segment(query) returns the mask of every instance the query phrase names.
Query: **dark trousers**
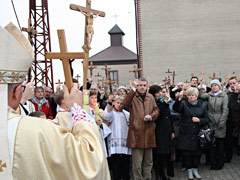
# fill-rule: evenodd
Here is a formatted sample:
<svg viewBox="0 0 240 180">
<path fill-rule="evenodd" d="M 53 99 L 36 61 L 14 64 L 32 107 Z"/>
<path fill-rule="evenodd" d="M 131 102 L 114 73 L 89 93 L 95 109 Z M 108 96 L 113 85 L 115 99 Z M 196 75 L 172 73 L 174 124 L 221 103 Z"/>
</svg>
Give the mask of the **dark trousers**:
<svg viewBox="0 0 240 180">
<path fill-rule="evenodd" d="M 129 172 L 130 168 L 130 155 L 120 154 L 113 154 L 112 156 L 111 154 L 111 159 L 112 171 L 114 180 L 121 180 L 121 179 L 125 180 L 129 180 L 130 178 Z"/>
<path fill-rule="evenodd" d="M 187 169 L 198 168 L 198 166 L 200 162 L 200 156 L 196 155 L 192 155 L 194 156 L 187 156 L 183 157 L 185 158 L 186 167 Z"/>
<path fill-rule="evenodd" d="M 232 133 L 234 129 L 234 128 L 236 125 L 236 123 L 230 122 L 228 123 L 227 124 L 227 128 L 225 140 L 225 160 L 227 161 L 231 161 L 233 155 L 234 141 L 234 136 L 233 138 Z"/>
<path fill-rule="evenodd" d="M 167 179 L 167 170 L 169 163 L 170 158 L 170 154 L 160 154 L 154 153 L 153 156 L 153 164 L 155 171 L 157 179 Z"/>
<path fill-rule="evenodd" d="M 222 168 L 224 165 L 224 138 L 216 138 L 216 146 L 211 149 L 210 150 L 210 164 L 212 168 Z"/>
</svg>

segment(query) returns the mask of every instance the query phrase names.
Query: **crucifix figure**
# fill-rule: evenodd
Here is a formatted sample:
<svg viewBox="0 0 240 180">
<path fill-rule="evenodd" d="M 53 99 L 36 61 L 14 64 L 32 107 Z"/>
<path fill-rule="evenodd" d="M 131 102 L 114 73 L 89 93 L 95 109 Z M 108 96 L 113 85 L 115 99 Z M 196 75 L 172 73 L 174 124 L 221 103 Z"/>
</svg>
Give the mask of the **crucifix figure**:
<svg viewBox="0 0 240 180">
<path fill-rule="evenodd" d="M 110 93 L 111 95 L 112 91 L 112 86 L 115 82 L 116 84 L 116 81 L 112 81 L 111 78 L 110 74 L 108 77 L 107 75 L 107 80 L 103 82 L 105 83 L 103 84 L 109 85 Z"/>
<path fill-rule="evenodd" d="M 29 40 L 31 45 L 33 45 L 32 37 L 33 35 L 38 33 L 37 30 L 36 30 L 32 28 L 31 20 L 29 17 L 28 22 L 28 28 L 22 27 L 22 31 L 24 31 L 28 33 L 28 40 Z"/>
<path fill-rule="evenodd" d="M 105 13 L 104 12 L 92 9 L 91 8 L 91 0 L 86 0 L 86 7 L 76 5 L 72 4 L 70 5 L 70 9 L 72 10 L 79 11 L 83 14 L 85 15 L 85 28 L 84 43 L 83 48 L 85 57 L 83 63 L 83 89 L 86 89 L 87 83 L 87 75 L 89 60 L 89 50 L 91 49 L 90 44 L 92 39 L 93 33 L 93 18 L 98 16 L 105 17 Z"/>
<path fill-rule="evenodd" d="M 112 68 L 107 67 L 107 64 L 105 62 L 105 67 L 100 69 L 106 70 L 105 71 L 106 80 L 108 77 L 108 70 Z"/>
<path fill-rule="evenodd" d="M 58 34 L 59 43 L 60 47 L 60 53 L 56 53 L 50 52 L 46 53 L 46 58 L 49 59 L 61 59 L 62 61 L 64 73 L 65 78 L 65 82 L 68 89 L 70 91 L 73 85 L 72 77 L 71 72 L 70 64 L 69 60 L 72 59 L 83 59 L 84 57 L 84 53 L 80 52 L 68 52 L 67 47 L 66 41 L 65 34 L 64 30 L 57 30 Z"/>
<path fill-rule="evenodd" d="M 98 68 L 95 66 L 93 66 L 93 62 L 90 62 L 90 66 L 88 68 L 90 71 L 90 76 L 94 75 L 93 74 L 93 69 Z"/>
<path fill-rule="evenodd" d="M 213 76 L 208 78 L 214 80 L 215 79 L 219 79 L 219 77 L 216 77 L 216 73 L 213 73 Z"/>
<path fill-rule="evenodd" d="M 137 64 L 134 64 L 133 66 L 134 68 L 129 70 L 129 72 L 134 72 L 135 78 L 136 80 L 138 77 L 137 73 L 140 71 L 142 71 L 142 68 L 137 68 Z"/>
</svg>

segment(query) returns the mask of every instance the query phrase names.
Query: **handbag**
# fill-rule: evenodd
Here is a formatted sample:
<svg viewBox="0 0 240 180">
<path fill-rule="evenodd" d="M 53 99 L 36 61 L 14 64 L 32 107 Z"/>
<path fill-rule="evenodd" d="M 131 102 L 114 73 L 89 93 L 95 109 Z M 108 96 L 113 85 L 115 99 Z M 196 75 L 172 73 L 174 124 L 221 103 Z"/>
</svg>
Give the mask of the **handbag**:
<svg viewBox="0 0 240 180">
<path fill-rule="evenodd" d="M 215 146 L 216 146 L 215 141 L 216 143 L 215 135 L 214 137 L 215 131 L 208 126 L 210 125 L 208 125 L 206 126 L 205 126 L 201 128 L 200 129 L 199 134 L 198 132 L 199 144 L 201 149 L 210 149 Z"/>
<path fill-rule="evenodd" d="M 233 137 L 238 138 L 240 133 L 240 127 L 238 123 L 233 130 L 232 135 Z"/>
</svg>

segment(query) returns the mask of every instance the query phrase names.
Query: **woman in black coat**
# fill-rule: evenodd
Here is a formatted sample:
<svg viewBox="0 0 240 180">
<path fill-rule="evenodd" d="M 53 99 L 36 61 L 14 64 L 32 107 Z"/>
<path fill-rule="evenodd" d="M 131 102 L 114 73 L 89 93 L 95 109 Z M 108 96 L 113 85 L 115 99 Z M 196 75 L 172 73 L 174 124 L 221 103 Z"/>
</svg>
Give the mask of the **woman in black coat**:
<svg viewBox="0 0 240 180">
<path fill-rule="evenodd" d="M 207 110 L 207 102 L 202 101 L 197 99 L 199 94 L 198 89 L 192 87 L 187 90 L 187 100 L 185 100 L 181 101 L 182 97 L 179 97 L 176 101 L 173 107 L 173 109 L 177 112 L 181 113 L 181 119 L 180 130 L 177 142 L 177 146 L 181 151 L 182 149 L 182 154 L 185 158 L 188 171 L 188 179 L 193 179 L 193 174 L 197 179 L 201 179 L 201 177 L 198 173 L 198 167 L 200 160 L 201 151 L 200 150 L 198 138 L 197 136 L 200 130 L 200 127 L 208 124 L 209 120 Z"/>
<path fill-rule="evenodd" d="M 150 87 L 149 92 L 151 94 L 155 97 L 156 105 L 157 103 L 159 110 L 160 108 L 160 113 L 157 120 L 155 121 L 156 125 L 155 133 L 156 139 L 156 143 L 157 147 L 153 149 L 153 161 L 157 179 L 168 180 L 170 179 L 167 175 L 167 169 L 169 161 L 172 148 L 172 139 L 174 136 L 174 130 L 173 123 L 171 117 L 168 101 L 169 97 L 169 95 L 167 95 L 166 88 L 161 89 L 161 87 L 157 85 L 154 85 Z"/>
</svg>

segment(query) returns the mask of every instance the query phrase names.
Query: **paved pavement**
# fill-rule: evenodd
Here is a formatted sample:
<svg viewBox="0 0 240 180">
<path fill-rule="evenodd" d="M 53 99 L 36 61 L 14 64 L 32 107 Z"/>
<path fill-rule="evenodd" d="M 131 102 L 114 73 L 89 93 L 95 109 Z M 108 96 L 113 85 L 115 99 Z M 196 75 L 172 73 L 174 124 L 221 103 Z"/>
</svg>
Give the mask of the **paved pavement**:
<svg viewBox="0 0 240 180">
<path fill-rule="evenodd" d="M 234 156 L 231 162 L 232 163 L 226 163 L 224 164 L 224 168 L 221 170 L 215 171 L 217 170 L 209 170 L 209 166 L 206 166 L 204 162 L 204 158 L 203 156 L 199 167 L 199 173 L 202 177 L 202 180 L 240 180 L 240 156 L 237 156 L 235 153 Z M 183 172 L 179 169 L 181 169 L 181 163 L 175 163 L 174 167 L 175 173 L 175 177 L 171 178 L 171 180 L 186 180 L 187 178 L 187 171 Z"/>
</svg>

